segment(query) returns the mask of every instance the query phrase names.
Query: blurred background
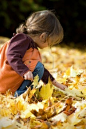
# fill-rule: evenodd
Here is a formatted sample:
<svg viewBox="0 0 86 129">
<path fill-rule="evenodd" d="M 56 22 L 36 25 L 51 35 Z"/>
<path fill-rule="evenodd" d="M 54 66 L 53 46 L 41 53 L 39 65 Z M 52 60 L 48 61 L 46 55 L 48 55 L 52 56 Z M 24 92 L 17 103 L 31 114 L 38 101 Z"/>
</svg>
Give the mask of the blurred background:
<svg viewBox="0 0 86 129">
<path fill-rule="evenodd" d="M 14 35 L 12 34 L 15 33 L 16 28 L 23 22 L 27 19 L 27 18 L 32 12 L 46 9 L 53 10 L 60 21 L 63 27 L 64 31 L 64 37 L 63 42 L 66 42 L 64 43 L 68 44 L 71 42 L 72 42 L 77 45 L 78 44 L 82 44 L 80 45 L 85 46 L 86 42 L 86 1 L 84 0 L 0 0 L 0 36 L 4 36 L 10 38 Z"/>
</svg>

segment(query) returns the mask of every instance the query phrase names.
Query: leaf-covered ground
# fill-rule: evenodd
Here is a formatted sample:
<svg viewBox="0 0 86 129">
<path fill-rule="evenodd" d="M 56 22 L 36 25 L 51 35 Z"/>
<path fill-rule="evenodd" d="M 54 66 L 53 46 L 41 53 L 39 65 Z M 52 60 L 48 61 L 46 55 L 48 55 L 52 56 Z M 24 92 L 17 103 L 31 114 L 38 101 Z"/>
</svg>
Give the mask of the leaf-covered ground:
<svg viewBox="0 0 86 129">
<path fill-rule="evenodd" d="M 34 88 L 31 90 L 29 87 L 27 90 L 24 94 L 16 98 L 12 96 L 10 92 L 9 91 L 4 95 L 0 94 L 0 129 L 86 129 L 86 51 L 67 47 L 68 46 L 62 46 L 64 47 L 57 46 L 59 47 L 54 47 L 50 49 L 46 48 L 45 50 L 41 50 L 44 65 L 51 73 L 56 79 L 58 82 L 68 86 L 68 88 L 64 91 L 61 90 L 55 87 L 51 84 L 50 79 L 47 85 L 44 85 L 41 81 L 38 85 L 38 77 L 37 75 L 34 79 L 33 85 L 34 83 Z"/>
</svg>

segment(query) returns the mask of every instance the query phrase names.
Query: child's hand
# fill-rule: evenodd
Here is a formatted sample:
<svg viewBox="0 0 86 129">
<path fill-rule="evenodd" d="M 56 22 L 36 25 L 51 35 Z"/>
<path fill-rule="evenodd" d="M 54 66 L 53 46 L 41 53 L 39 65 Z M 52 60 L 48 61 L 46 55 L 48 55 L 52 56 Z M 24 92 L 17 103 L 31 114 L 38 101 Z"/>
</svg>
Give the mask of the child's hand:
<svg viewBox="0 0 86 129">
<path fill-rule="evenodd" d="M 31 71 L 28 71 L 28 72 L 24 74 L 24 78 L 25 80 L 29 80 L 33 81 L 33 75 Z"/>
<path fill-rule="evenodd" d="M 68 87 L 62 84 L 59 84 L 61 85 L 57 87 L 63 90 L 66 90 L 64 89 Z"/>
<path fill-rule="evenodd" d="M 55 80 L 52 82 L 53 85 L 63 90 L 66 90 L 64 89 L 68 87 L 64 85 L 59 83 Z"/>
</svg>

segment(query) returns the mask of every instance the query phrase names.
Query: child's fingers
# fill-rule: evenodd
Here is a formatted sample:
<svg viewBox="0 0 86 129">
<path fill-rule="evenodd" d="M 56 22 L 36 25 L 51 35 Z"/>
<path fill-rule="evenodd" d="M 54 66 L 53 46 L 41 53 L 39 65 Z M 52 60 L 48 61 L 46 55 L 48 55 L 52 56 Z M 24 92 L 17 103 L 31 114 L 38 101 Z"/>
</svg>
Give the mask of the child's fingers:
<svg viewBox="0 0 86 129">
<path fill-rule="evenodd" d="M 33 81 L 33 75 L 31 75 L 30 80 Z"/>
<path fill-rule="evenodd" d="M 28 75 L 30 76 L 26 75 L 24 78 L 25 80 L 29 80 L 33 81 L 33 75 Z"/>
<path fill-rule="evenodd" d="M 28 76 L 26 74 L 24 77 L 25 80 L 28 80 Z"/>
<path fill-rule="evenodd" d="M 33 81 L 33 76 L 32 72 L 29 72 L 25 74 L 24 77 L 25 80 L 29 80 Z"/>
</svg>

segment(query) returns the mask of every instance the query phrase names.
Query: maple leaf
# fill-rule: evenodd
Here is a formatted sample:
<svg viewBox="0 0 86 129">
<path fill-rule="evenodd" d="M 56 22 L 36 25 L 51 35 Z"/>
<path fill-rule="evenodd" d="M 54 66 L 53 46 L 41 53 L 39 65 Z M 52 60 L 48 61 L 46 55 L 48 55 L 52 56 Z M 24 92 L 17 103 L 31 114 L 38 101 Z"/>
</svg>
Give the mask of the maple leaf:
<svg viewBox="0 0 86 129">
<path fill-rule="evenodd" d="M 33 118 L 31 119 L 30 120 L 30 129 L 48 129 L 48 127 L 47 122 L 46 122 L 42 120 L 37 120 Z"/>
<path fill-rule="evenodd" d="M 83 70 L 79 69 L 80 70 L 75 70 L 72 65 L 71 67 L 67 69 L 63 77 L 76 77 L 78 74 L 78 76 L 82 74 L 83 72 Z"/>
<path fill-rule="evenodd" d="M 37 88 L 39 81 L 38 83 L 39 79 L 39 76 L 37 74 L 34 78 L 33 83 L 32 84 L 34 88 Z"/>
<path fill-rule="evenodd" d="M 63 125 L 64 126 L 60 128 L 62 129 L 78 129 L 73 125 L 71 125 L 71 124 L 67 122 L 68 123 L 64 123 Z"/>
<path fill-rule="evenodd" d="M 43 109 L 44 108 L 44 104 L 40 102 L 36 103 L 38 104 L 30 104 L 26 105 L 26 109 L 21 111 L 21 113 L 20 117 L 22 118 L 35 117 L 33 113 L 30 112 L 33 110 L 34 110 L 38 112 L 39 112 L 39 109 Z"/>
<path fill-rule="evenodd" d="M 52 82 L 51 84 L 50 78 L 48 82 L 46 85 L 43 85 L 39 93 L 39 96 L 43 98 L 42 99 L 46 100 L 44 99 L 50 99 L 48 98 L 52 97 L 53 89 Z"/>
<path fill-rule="evenodd" d="M 82 119 L 79 119 L 77 113 L 74 113 L 70 115 L 67 120 L 71 125 L 75 125 L 82 121 Z"/>
<path fill-rule="evenodd" d="M 27 109 L 23 112 L 22 111 L 20 117 L 23 118 L 30 118 L 28 117 L 32 118 L 35 118 L 35 115 L 32 113 Z"/>
<path fill-rule="evenodd" d="M 65 91 L 62 91 L 63 93 L 68 95 L 69 96 L 75 97 L 76 98 L 81 97 L 85 97 L 85 96 L 82 92 L 81 90 L 73 88 L 73 89 L 66 88 Z"/>
<path fill-rule="evenodd" d="M 8 117 L 4 117 L 0 119 L 0 129 L 5 128 L 9 128 L 9 129 L 13 127 L 11 126 L 15 126 L 15 121 L 8 118 Z"/>
<path fill-rule="evenodd" d="M 58 121 L 65 122 L 67 118 L 67 115 L 66 114 L 62 112 L 62 113 L 59 114 L 49 119 L 52 121 L 56 121 L 57 122 Z"/>
<path fill-rule="evenodd" d="M 78 116 L 80 119 L 86 117 L 86 107 L 83 109 L 82 109 Z"/>
</svg>

